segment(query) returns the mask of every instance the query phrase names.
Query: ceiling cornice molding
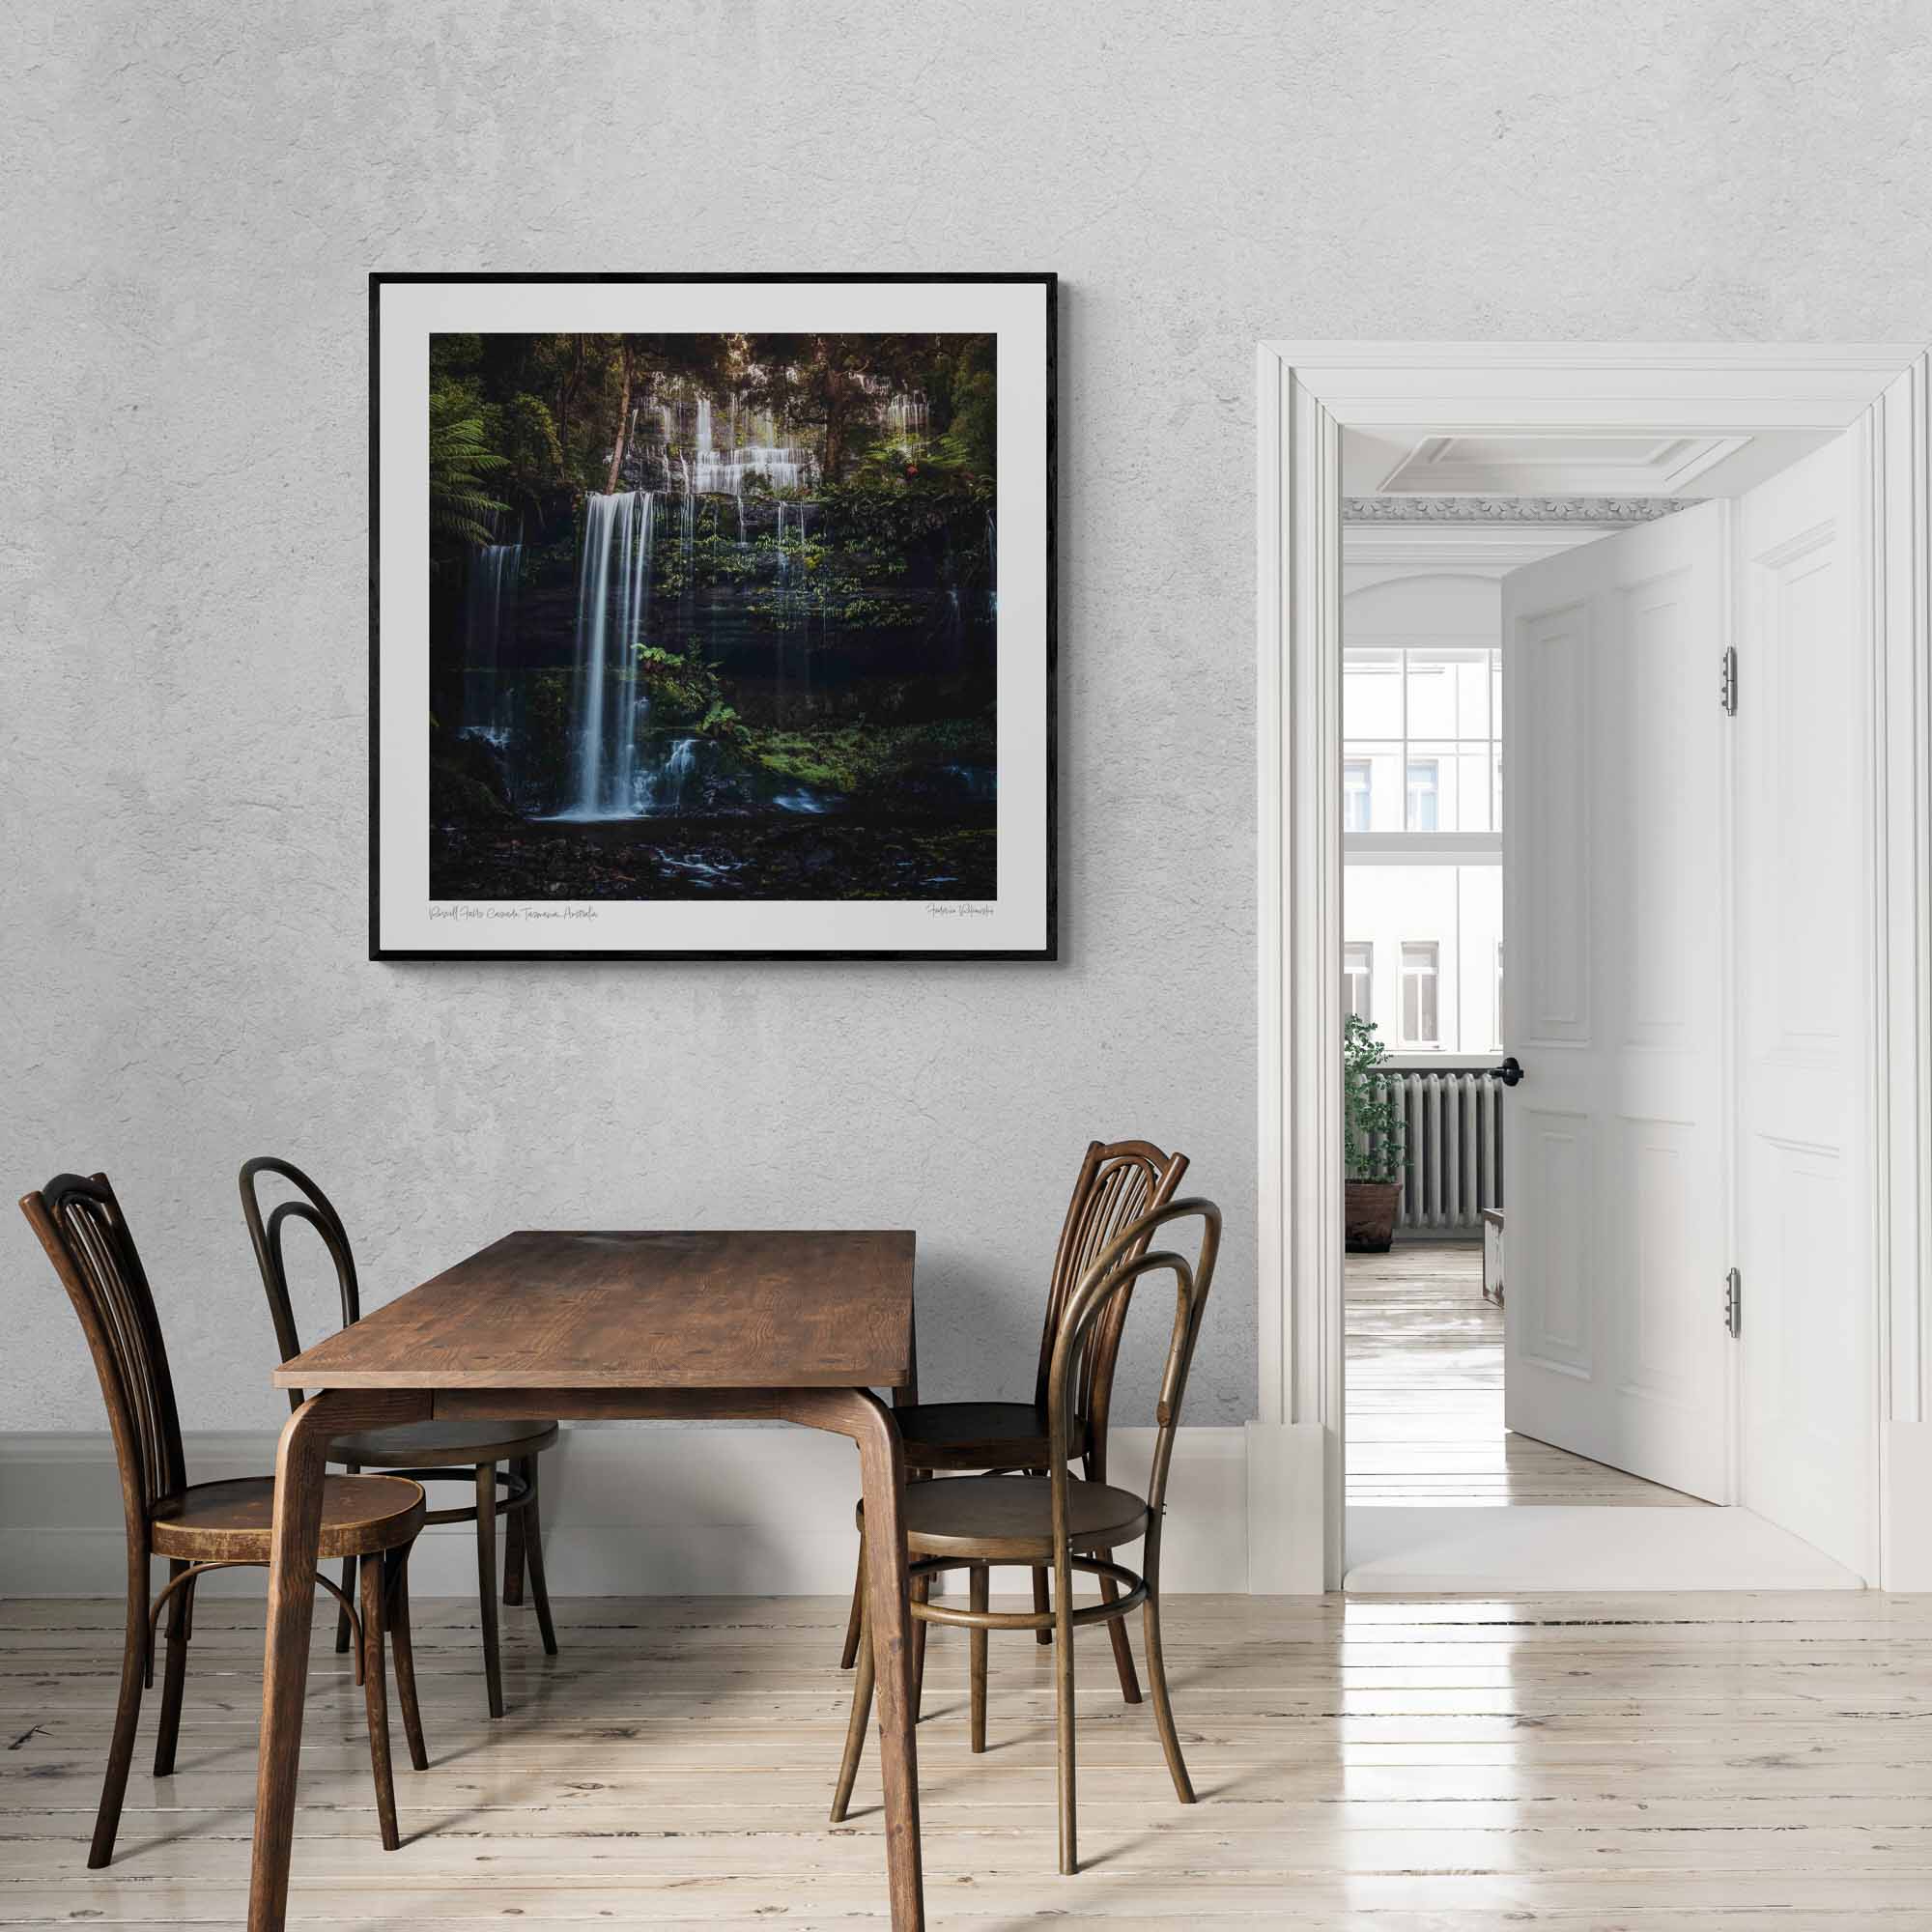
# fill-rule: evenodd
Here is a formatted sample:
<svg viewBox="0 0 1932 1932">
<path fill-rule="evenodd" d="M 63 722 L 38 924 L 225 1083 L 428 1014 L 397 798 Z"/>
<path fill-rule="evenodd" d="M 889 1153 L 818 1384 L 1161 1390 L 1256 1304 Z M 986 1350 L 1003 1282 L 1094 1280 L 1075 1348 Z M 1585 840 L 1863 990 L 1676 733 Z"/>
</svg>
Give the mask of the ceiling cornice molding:
<svg viewBox="0 0 1932 1932">
<path fill-rule="evenodd" d="M 1343 497 L 1344 524 L 1490 524 L 1589 525 L 1603 529 L 1654 520 L 1682 509 L 1700 499 L 1673 497 L 1551 496 L 1435 496 L 1407 494 Z"/>
<path fill-rule="evenodd" d="M 1531 498 L 1344 498 L 1343 562 L 1353 569 L 1401 574 L 1428 571 L 1493 577 L 1689 505 L 1687 499 Z M 1369 506 L 1369 516 L 1355 516 L 1357 505 Z M 1626 514 L 1605 514 L 1611 506 Z"/>
</svg>

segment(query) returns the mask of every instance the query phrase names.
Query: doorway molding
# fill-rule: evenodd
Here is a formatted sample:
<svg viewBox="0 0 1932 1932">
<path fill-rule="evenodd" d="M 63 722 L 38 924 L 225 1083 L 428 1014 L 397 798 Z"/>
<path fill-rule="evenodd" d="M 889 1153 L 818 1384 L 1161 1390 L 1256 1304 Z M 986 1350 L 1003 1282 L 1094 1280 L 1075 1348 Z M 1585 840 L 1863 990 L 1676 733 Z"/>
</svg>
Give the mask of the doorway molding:
<svg viewBox="0 0 1932 1932">
<path fill-rule="evenodd" d="M 1870 991 L 1877 1189 L 1871 1202 L 1878 1373 L 1873 1398 L 1879 1538 L 1873 1568 L 1884 1588 L 1932 1588 L 1932 1524 L 1914 1504 L 1932 1485 L 1932 1314 L 1924 1305 L 1932 1281 L 1932 612 L 1928 606 L 1932 370 L 1923 345 L 1263 342 L 1258 348 L 1259 970 L 1259 1420 L 1248 1429 L 1250 1588 L 1269 1594 L 1338 1589 L 1344 1569 L 1343 1195 L 1340 1136 L 1342 433 L 1421 420 L 1447 434 L 1605 429 L 1728 436 L 1785 429 L 1842 432 L 1859 428 L 1868 497 L 1872 872 L 1865 895 L 1877 969 Z"/>
</svg>

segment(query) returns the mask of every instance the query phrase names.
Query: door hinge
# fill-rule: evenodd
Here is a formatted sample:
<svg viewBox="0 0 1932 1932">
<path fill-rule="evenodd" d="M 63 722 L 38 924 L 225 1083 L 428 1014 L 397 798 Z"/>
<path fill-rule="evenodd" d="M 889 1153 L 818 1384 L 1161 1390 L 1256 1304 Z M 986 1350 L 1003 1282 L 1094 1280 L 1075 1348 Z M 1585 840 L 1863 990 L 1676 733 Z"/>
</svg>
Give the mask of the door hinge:
<svg viewBox="0 0 1932 1932">
<path fill-rule="evenodd" d="M 1734 1266 L 1728 1270 L 1725 1278 L 1724 1320 L 1728 1335 L 1734 1340 L 1740 1338 L 1742 1326 L 1742 1284 L 1740 1270 Z"/>
<path fill-rule="evenodd" d="M 1737 713 L 1738 696 L 1738 658 L 1735 646 L 1727 646 L 1723 652 L 1720 661 L 1720 702 L 1725 715 L 1734 717 Z"/>
</svg>

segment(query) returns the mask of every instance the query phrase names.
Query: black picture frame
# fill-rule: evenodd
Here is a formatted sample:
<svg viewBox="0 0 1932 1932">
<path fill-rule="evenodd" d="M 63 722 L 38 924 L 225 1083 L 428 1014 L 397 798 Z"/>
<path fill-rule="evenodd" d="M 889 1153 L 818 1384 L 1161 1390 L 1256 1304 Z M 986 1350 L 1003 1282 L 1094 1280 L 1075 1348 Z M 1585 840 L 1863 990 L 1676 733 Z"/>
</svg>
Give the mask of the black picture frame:
<svg viewBox="0 0 1932 1932">
<path fill-rule="evenodd" d="M 579 272 L 378 271 L 369 273 L 369 426 L 370 554 L 369 559 L 369 959 L 379 962 L 545 963 L 567 962 L 743 960 L 777 961 L 977 961 L 1004 959 L 1053 962 L 1059 960 L 1058 521 L 1058 275 L 1053 272 Z M 384 946 L 382 942 L 382 298 L 384 289 L 415 284 L 1037 284 L 1044 293 L 1044 658 L 1043 939 L 1037 947 L 939 948 L 707 948 L 620 949 L 532 948 L 475 950 Z"/>
</svg>

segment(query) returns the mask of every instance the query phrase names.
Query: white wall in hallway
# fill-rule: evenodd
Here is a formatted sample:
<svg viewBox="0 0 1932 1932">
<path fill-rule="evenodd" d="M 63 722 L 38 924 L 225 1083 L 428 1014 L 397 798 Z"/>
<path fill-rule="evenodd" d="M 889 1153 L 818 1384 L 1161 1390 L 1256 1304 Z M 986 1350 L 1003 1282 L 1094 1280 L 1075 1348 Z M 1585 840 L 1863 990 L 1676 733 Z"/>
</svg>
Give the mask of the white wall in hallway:
<svg viewBox="0 0 1932 1932">
<path fill-rule="evenodd" d="M 1487 1054 L 1500 1044 L 1496 1030 L 1496 965 L 1501 935 L 1501 869 L 1497 866 L 1398 865 L 1351 864 L 1345 868 L 1344 908 L 1347 944 L 1369 946 L 1373 961 L 1371 1015 L 1391 1054 L 1409 1060 L 1429 1051 L 1405 1035 L 1403 950 L 1420 943 L 1437 948 L 1437 1037 L 1433 1050 L 1445 1054 Z"/>
</svg>

